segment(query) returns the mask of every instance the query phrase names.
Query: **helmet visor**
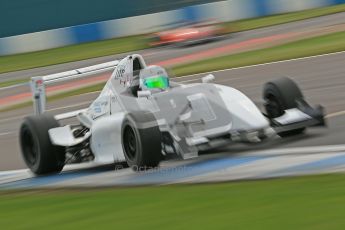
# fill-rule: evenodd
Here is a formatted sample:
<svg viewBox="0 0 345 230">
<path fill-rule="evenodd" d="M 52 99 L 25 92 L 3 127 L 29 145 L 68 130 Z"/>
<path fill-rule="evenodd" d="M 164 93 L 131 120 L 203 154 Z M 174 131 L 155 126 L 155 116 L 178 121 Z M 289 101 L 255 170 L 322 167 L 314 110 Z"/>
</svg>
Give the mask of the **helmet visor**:
<svg viewBox="0 0 345 230">
<path fill-rule="evenodd" d="M 165 89 L 169 87 L 169 81 L 167 77 L 165 76 L 155 76 L 157 77 L 152 77 L 144 79 L 144 84 L 148 89 L 152 89 L 156 88 Z"/>
</svg>

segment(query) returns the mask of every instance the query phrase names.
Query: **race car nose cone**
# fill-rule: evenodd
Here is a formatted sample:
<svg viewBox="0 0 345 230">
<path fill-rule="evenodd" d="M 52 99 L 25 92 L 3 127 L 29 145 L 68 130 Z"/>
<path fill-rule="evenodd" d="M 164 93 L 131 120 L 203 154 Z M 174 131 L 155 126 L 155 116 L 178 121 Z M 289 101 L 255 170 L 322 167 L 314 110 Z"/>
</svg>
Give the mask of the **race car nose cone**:
<svg viewBox="0 0 345 230">
<path fill-rule="evenodd" d="M 238 90 L 225 86 L 217 85 L 218 88 L 220 88 L 220 94 L 231 116 L 232 121 L 234 130 L 256 130 L 263 129 L 269 127 L 269 123 L 260 111 L 251 100 Z"/>
</svg>

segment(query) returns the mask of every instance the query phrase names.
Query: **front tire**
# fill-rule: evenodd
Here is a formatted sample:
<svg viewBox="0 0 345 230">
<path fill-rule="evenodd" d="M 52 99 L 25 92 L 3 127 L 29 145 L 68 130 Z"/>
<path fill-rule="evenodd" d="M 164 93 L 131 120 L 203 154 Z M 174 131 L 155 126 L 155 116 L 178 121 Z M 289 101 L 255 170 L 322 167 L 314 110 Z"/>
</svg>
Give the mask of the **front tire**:
<svg viewBox="0 0 345 230">
<path fill-rule="evenodd" d="M 298 101 L 303 100 L 303 95 L 297 84 L 291 79 L 286 77 L 282 77 L 271 81 L 265 84 L 264 89 L 264 96 L 266 113 L 269 119 L 271 119 L 282 116 L 286 110 L 298 107 Z M 306 128 L 298 128 L 300 129 L 291 130 L 279 133 L 281 137 L 289 136 L 299 134 L 304 132 Z"/>
<path fill-rule="evenodd" d="M 149 112 L 138 111 L 127 114 L 124 120 L 122 127 L 122 145 L 125 157 L 128 164 L 134 171 L 139 171 L 154 168 L 158 166 L 162 158 L 161 135 L 158 125 L 153 114 Z"/>
<path fill-rule="evenodd" d="M 39 175 L 58 173 L 63 169 L 65 160 L 65 151 L 64 147 L 52 145 L 48 132 L 48 130 L 54 128 L 59 127 L 59 123 L 55 119 L 53 116 L 45 114 L 38 116 L 30 116 L 25 118 L 21 126 L 20 131 L 20 143 L 22 155 L 27 166 L 34 174 Z"/>
</svg>

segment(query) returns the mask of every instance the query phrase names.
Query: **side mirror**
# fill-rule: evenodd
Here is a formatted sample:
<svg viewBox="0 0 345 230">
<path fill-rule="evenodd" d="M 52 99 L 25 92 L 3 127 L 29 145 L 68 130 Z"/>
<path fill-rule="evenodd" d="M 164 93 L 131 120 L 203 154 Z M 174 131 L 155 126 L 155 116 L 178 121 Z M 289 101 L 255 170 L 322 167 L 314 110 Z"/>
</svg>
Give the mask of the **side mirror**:
<svg viewBox="0 0 345 230">
<path fill-rule="evenodd" d="M 215 79 L 214 75 L 212 74 L 210 74 L 202 78 L 202 83 L 209 83 L 214 81 Z"/>
<path fill-rule="evenodd" d="M 151 96 L 151 91 L 147 90 L 142 90 L 144 91 L 138 91 L 138 98 L 141 98 L 146 97 L 146 98 L 150 96 Z"/>
</svg>

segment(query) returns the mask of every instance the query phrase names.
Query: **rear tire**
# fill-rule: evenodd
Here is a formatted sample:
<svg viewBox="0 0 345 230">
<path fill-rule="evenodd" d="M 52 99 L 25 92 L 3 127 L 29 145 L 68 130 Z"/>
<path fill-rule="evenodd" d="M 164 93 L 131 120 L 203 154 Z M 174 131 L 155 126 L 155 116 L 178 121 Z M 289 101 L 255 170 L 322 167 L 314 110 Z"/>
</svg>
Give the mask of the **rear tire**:
<svg viewBox="0 0 345 230">
<path fill-rule="evenodd" d="M 145 170 L 157 167 L 162 158 L 161 133 L 159 129 L 155 118 L 153 114 L 149 112 L 138 111 L 127 114 L 124 120 L 122 127 L 122 145 L 125 157 L 128 164 L 134 171 L 138 171 Z"/>
<path fill-rule="evenodd" d="M 303 100 L 303 95 L 297 84 L 291 79 L 286 77 L 282 77 L 271 81 L 265 84 L 264 89 L 264 95 L 263 95 L 265 102 L 265 107 L 268 118 L 272 119 L 283 115 L 285 110 L 299 107 L 298 106 L 298 100 Z M 283 137 L 302 133 L 306 130 L 304 128 L 297 129 L 279 133 L 279 135 Z"/>
<path fill-rule="evenodd" d="M 38 116 L 30 116 L 25 118 L 21 126 L 20 131 L 20 143 L 22 155 L 26 164 L 31 171 L 37 175 L 51 174 L 55 173 L 59 173 L 63 169 L 65 160 L 65 148 L 60 146 L 56 146 L 52 144 L 48 132 L 49 129 L 55 128 L 60 126 L 53 116 L 45 114 Z"/>
</svg>

